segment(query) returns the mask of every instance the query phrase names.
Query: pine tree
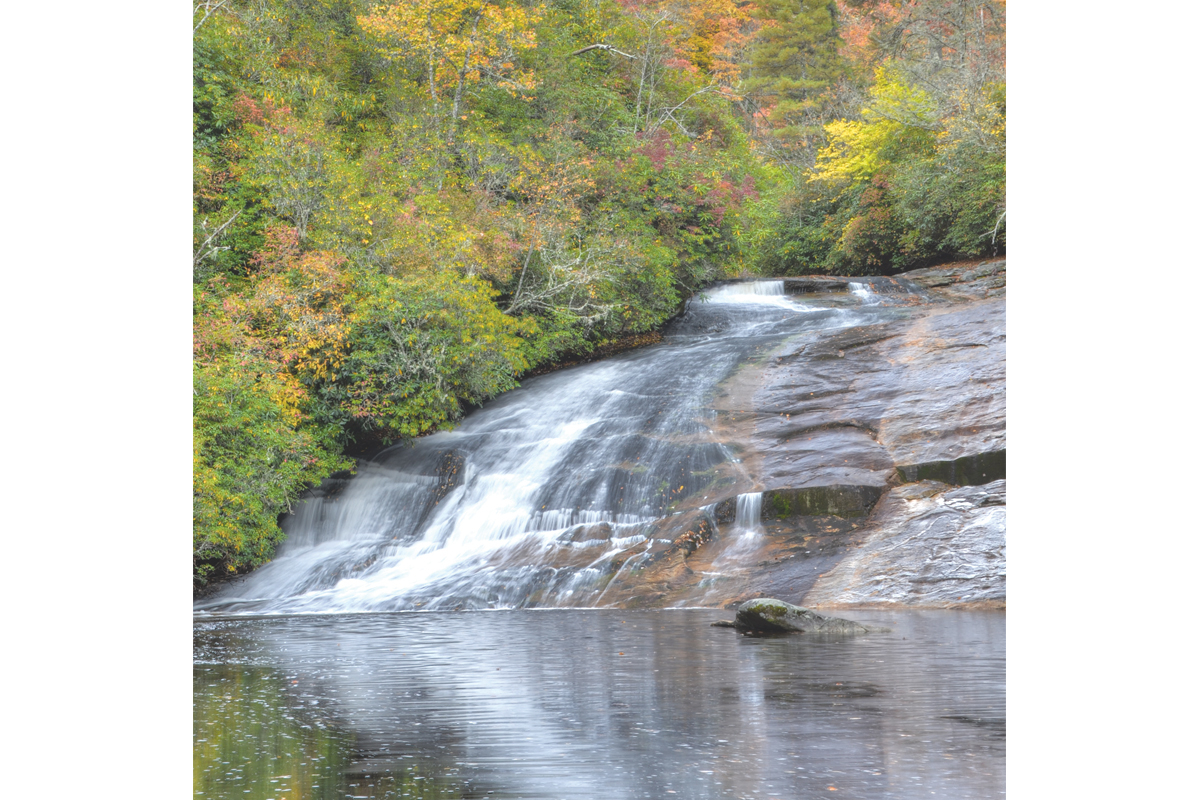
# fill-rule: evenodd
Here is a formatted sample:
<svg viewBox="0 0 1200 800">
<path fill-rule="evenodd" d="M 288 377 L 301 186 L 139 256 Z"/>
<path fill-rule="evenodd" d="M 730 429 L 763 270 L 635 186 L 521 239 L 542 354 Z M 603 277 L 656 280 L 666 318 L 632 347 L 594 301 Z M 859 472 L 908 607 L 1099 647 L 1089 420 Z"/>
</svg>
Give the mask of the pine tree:
<svg viewBox="0 0 1200 800">
<path fill-rule="evenodd" d="M 822 129 L 836 101 L 834 87 L 845 72 L 845 63 L 837 51 L 841 43 L 837 32 L 835 4 L 829 0 L 763 0 L 756 11 L 763 24 L 751 53 L 742 89 L 751 102 L 750 109 L 759 138 L 783 163 L 804 168 L 811 167 L 822 136 Z"/>
</svg>

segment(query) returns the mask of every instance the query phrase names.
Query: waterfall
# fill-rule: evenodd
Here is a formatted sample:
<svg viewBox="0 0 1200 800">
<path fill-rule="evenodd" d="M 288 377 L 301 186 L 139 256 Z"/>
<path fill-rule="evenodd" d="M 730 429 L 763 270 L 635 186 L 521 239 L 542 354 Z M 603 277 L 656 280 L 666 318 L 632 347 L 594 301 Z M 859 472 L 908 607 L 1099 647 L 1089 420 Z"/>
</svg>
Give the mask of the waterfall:
<svg viewBox="0 0 1200 800">
<path fill-rule="evenodd" d="M 879 295 L 874 292 L 870 283 L 866 282 L 862 282 L 850 281 L 848 285 L 851 292 L 862 300 L 863 304 L 868 305 L 878 304 L 881 301 Z"/>
<path fill-rule="evenodd" d="M 780 297 L 785 295 L 783 280 L 755 280 L 729 283 L 708 289 L 706 293 L 711 298 L 721 297 L 725 298 L 743 295 L 772 296 Z"/>
<path fill-rule="evenodd" d="M 735 529 L 753 534 L 759 533 L 762 529 L 761 518 L 762 492 L 739 494 L 736 499 L 735 518 Z"/>
<path fill-rule="evenodd" d="M 196 604 L 196 609 L 236 613 L 300 613 L 594 605 L 612 602 L 610 588 L 698 525 L 706 507 L 754 481 L 714 431 L 713 395 L 719 384 L 755 354 L 788 337 L 863 323 L 849 310 L 826 308 L 818 297 L 787 297 L 779 280 L 720 285 L 664 330 L 664 342 L 604 360 L 535 377 L 466 416 L 455 430 L 427 436 L 379 454 L 339 491 L 301 503 L 282 522 L 288 537 L 271 562 Z M 758 535 L 761 493 L 738 496 L 735 526 L 741 534 Z"/>
</svg>

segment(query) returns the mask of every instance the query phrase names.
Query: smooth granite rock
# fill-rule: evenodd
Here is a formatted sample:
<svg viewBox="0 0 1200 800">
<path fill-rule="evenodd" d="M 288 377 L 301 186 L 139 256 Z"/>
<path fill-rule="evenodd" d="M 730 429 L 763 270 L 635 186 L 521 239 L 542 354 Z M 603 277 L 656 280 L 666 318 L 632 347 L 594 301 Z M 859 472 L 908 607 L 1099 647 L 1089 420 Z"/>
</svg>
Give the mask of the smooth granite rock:
<svg viewBox="0 0 1200 800">
<path fill-rule="evenodd" d="M 754 395 L 755 427 L 750 437 L 751 457 L 746 459 L 766 489 L 856 485 L 883 487 L 893 479 L 896 468 L 932 465 L 1006 450 L 1005 305 L 1002 300 L 988 300 L 960 306 L 938 306 L 918 315 L 881 324 L 844 329 L 831 336 L 800 336 L 778 351 L 762 373 L 760 388 Z M 988 474 L 987 481 L 1004 476 Z"/>
</svg>

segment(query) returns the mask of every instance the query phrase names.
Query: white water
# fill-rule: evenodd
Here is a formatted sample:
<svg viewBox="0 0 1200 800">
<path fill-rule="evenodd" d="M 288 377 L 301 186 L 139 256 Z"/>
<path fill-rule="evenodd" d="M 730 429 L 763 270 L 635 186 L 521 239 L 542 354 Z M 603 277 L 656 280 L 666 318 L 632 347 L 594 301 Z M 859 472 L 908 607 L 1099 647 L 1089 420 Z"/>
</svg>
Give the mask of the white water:
<svg viewBox="0 0 1200 800">
<path fill-rule="evenodd" d="M 754 560 L 753 556 L 764 544 L 764 531 L 761 521 L 762 492 L 738 494 L 736 501 L 733 525 L 726 535 L 723 549 L 711 564 L 711 570 L 705 572 L 707 580 L 701 585 L 707 588 L 702 605 L 714 596 L 718 586 L 712 579 L 721 579 L 745 573 Z"/>
<path fill-rule="evenodd" d="M 750 296 L 775 296 L 780 297 L 784 296 L 784 282 L 780 280 L 761 280 L 730 283 L 708 289 L 705 294 L 710 298 L 732 298 Z"/>
<path fill-rule="evenodd" d="M 762 492 L 739 494 L 736 500 L 735 517 L 735 528 L 750 533 L 758 533 L 762 531 L 761 518 Z"/>
<path fill-rule="evenodd" d="M 851 293 L 860 298 L 865 305 L 874 305 L 880 303 L 880 296 L 873 291 L 871 285 L 866 282 L 858 282 L 852 281 L 848 283 Z"/>
<path fill-rule="evenodd" d="M 711 505 L 753 482 L 708 426 L 715 416 L 710 404 L 714 388 L 750 356 L 799 333 L 842 328 L 871 321 L 873 316 L 852 308 L 832 308 L 816 297 L 787 298 L 781 280 L 726 284 L 690 303 L 688 313 L 667 328 L 663 344 L 532 379 L 465 418 L 456 431 L 435 434 L 378 455 L 340 494 L 303 503 L 284 523 L 288 538 L 274 561 L 196 607 L 238 612 L 317 612 L 603 604 L 617 554 L 631 550 L 643 557 L 657 541 L 670 541 L 672 513 Z M 761 494 L 741 494 L 732 530 L 718 532 L 739 541 L 760 535 Z M 460 459 L 454 486 L 445 485 L 447 457 Z M 627 557 L 623 570 L 638 562 Z"/>
</svg>

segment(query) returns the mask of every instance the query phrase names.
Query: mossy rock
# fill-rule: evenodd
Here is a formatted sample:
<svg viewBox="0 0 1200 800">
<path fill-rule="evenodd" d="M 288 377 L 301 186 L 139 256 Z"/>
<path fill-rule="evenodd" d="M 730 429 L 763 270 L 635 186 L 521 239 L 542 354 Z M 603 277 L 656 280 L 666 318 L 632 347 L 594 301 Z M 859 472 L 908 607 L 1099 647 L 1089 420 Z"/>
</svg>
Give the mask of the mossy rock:
<svg viewBox="0 0 1200 800">
<path fill-rule="evenodd" d="M 777 633 L 794 632 L 833 634 L 858 634 L 872 632 L 885 632 L 886 629 L 870 627 L 850 620 L 822 615 L 805 608 L 797 606 L 772 598 L 762 598 L 749 601 L 739 607 L 734 622 L 736 628 L 745 632 Z"/>
<path fill-rule="evenodd" d="M 934 480 L 953 485 L 983 485 L 999 479 L 1006 478 L 1006 450 L 998 450 L 945 461 L 936 461 L 910 465 L 897 466 L 897 472 L 903 482 L 910 483 L 925 480 Z"/>
<path fill-rule="evenodd" d="M 763 520 L 779 520 L 802 516 L 834 516 L 844 518 L 857 518 L 869 514 L 882 494 L 882 487 L 851 485 L 826 486 L 770 490 L 763 493 L 762 516 Z"/>
<path fill-rule="evenodd" d="M 804 294 L 818 292 L 835 292 L 848 290 L 848 281 L 840 279 L 814 277 L 810 278 L 787 278 L 783 279 L 785 294 Z"/>
</svg>

